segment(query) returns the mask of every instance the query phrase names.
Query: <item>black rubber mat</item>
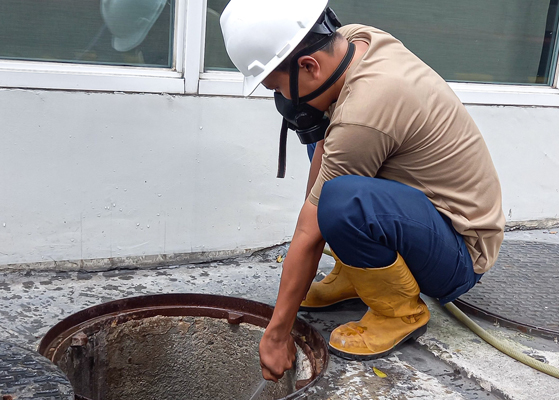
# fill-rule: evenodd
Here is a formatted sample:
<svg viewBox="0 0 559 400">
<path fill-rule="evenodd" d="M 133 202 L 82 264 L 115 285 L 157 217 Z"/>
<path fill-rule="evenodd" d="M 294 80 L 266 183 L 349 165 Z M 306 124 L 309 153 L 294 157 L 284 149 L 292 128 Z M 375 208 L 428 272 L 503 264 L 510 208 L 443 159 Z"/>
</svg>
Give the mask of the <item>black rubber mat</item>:
<svg viewBox="0 0 559 400">
<path fill-rule="evenodd" d="M 498 260 L 495 266 L 486 273 L 478 284 L 454 303 L 464 311 L 491 320 L 497 321 L 506 326 L 511 326 L 526 332 L 539 333 L 545 336 L 555 337 L 559 336 L 559 244 L 553 244 L 529 241 L 505 241 L 502 246 Z"/>
<path fill-rule="evenodd" d="M 12 398 L 16 400 L 74 400 L 74 395 L 70 383 L 61 371 L 47 359 L 42 356 L 38 353 L 9 343 L 0 341 L 0 397 Z"/>
</svg>

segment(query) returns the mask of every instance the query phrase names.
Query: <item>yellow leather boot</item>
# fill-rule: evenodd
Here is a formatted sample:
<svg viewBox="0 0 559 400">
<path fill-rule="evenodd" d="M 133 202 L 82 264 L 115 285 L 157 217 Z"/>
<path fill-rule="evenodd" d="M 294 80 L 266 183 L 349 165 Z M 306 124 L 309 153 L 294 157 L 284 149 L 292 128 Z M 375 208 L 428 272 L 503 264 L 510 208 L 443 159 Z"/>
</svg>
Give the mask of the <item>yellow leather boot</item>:
<svg viewBox="0 0 559 400">
<path fill-rule="evenodd" d="M 344 266 L 350 281 L 354 286 L 359 296 L 370 308 L 360 321 L 350 322 L 340 326 L 331 333 L 329 345 L 332 352 L 340 357 L 353 360 L 369 360 L 385 356 L 409 339 L 415 339 L 423 334 L 426 330 L 426 325 L 430 317 L 429 310 L 419 296 L 420 290 L 416 281 L 402 257 L 398 254 L 396 261 L 388 267 L 367 269 Z"/>
<path fill-rule="evenodd" d="M 322 311 L 334 305 L 344 302 L 348 300 L 360 299 L 348 277 L 346 265 L 342 263 L 336 255 L 332 254 L 336 261 L 334 269 L 323 279 L 319 282 L 313 282 L 310 287 L 305 299 L 301 304 L 300 311 Z"/>
</svg>

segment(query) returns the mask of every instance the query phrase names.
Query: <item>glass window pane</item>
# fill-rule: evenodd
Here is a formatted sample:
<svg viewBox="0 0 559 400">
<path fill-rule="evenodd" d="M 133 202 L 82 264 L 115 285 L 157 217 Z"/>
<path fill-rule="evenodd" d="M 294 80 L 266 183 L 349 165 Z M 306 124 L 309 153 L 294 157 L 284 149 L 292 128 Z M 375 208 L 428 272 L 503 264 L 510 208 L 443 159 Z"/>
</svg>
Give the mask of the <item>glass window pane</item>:
<svg viewBox="0 0 559 400">
<path fill-rule="evenodd" d="M 391 33 L 448 81 L 529 84 L 551 84 L 556 60 L 558 13 L 557 0 L 496 0 L 492 1 L 478 0 L 457 1 L 439 0 L 330 0 L 330 4 L 344 24 L 355 23 L 371 25 Z M 208 23 L 208 35 L 214 42 L 206 44 L 206 56 L 205 65 L 207 70 L 232 68 L 227 59 L 222 40 L 218 43 L 219 26 L 218 15 L 214 15 L 216 22 Z M 207 0 L 214 14 L 220 14 L 228 0 Z"/>
<path fill-rule="evenodd" d="M 205 70 L 221 70 L 236 71 L 235 67 L 227 55 L 221 30 L 219 19 L 226 5 L 228 4 L 229 0 L 208 0 L 208 6 L 206 18 L 206 25 L 205 58 Z"/>
<path fill-rule="evenodd" d="M 173 63 L 173 44 L 174 0 L 0 0 L 0 59 L 44 61 L 153 67 L 171 67 Z"/>
</svg>

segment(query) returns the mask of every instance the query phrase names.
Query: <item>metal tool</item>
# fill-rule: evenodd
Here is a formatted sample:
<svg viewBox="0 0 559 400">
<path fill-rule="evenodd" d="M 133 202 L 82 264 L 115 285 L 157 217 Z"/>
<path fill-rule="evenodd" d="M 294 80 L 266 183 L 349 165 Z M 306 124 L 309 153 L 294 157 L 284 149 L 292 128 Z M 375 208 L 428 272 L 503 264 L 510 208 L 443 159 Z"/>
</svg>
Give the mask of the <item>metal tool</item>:
<svg viewBox="0 0 559 400">
<path fill-rule="evenodd" d="M 267 382 L 265 379 L 262 379 L 260 383 L 253 394 L 250 398 L 249 400 L 255 400 L 261 394 L 264 389 Z"/>
</svg>

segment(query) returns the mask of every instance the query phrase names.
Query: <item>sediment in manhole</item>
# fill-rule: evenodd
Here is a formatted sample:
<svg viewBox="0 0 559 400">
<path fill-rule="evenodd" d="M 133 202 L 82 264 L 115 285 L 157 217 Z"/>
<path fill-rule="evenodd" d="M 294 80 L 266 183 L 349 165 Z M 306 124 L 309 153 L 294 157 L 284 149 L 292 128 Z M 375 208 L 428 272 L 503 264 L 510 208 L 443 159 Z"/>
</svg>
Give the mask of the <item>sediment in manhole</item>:
<svg viewBox="0 0 559 400">
<path fill-rule="evenodd" d="M 160 295 L 109 303 L 83 311 L 61 322 L 50 331 L 42 342 L 39 350 L 56 364 L 68 377 L 78 398 L 96 400 L 164 400 L 249 399 L 261 381 L 258 346 L 273 309 L 260 303 L 218 296 L 184 295 Z M 292 333 L 297 344 L 297 365 L 285 374 L 278 384 L 268 383 L 258 399 L 293 399 L 304 398 L 305 392 L 323 374 L 328 358 L 325 344 L 319 333 L 303 321 L 297 320 Z"/>
<path fill-rule="evenodd" d="M 58 363 L 59 367 L 66 373 L 77 392 L 90 399 L 119 400 L 127 399 L 144 400 L 172 400 L 187 398 L 195 400 L 212 399 L 249 399 L 260 382 L 260 369 L 258 353 L 258 345 L 264 329 L 248 324 L 231 325 L 226 320 L 203 317 L 174 317 L 156 316 L 149 318 L 129 321 L 122 324 L 107 326 L 90 336 L 84 346 L 70 346 Z M 310 379 L 312 373 L 308 359 L 300 349 L 298 368 L 288 371 L 278 384 L 268 384 L 260 398 L 267 399 L 283 398 L 295 391 L 295 381 L 303 379 Z"/>
</svg>

